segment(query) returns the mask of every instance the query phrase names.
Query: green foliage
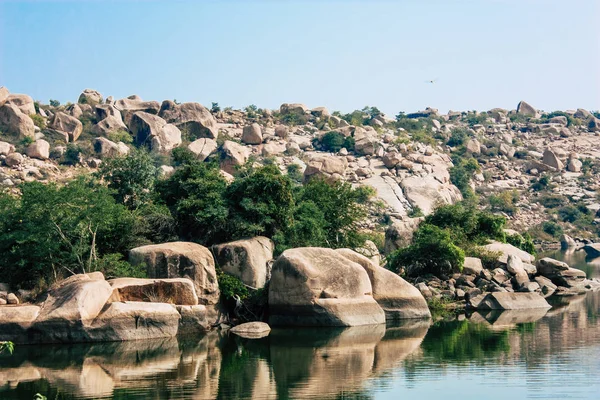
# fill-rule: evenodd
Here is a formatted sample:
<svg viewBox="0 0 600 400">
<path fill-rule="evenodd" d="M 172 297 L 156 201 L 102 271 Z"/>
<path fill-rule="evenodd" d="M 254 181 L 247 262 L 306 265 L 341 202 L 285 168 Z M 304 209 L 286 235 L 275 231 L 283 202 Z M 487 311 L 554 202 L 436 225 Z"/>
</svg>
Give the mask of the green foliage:
<svg viewBox="0 0 600 400">
<path fill-rule="evenodd" d="M 504 191 L 496 195 L 491 195 L 488 199 L 490 206 L 493 211 L 501 211 L 506 213 L 510 215 L 514 215 L 517 209 L 516 204 L 518 201 L 520 196 L 518 192 L 514 189 L 509 191 Z"/>
<path fill-rule="evenodd" d="M 49 102 L 50 106 L 55 107 L 55 108 L 60 106 L 60 101 L 52 99 L 50 99 Z"/>
<path fill-rule="evenodd" d="M 388 262 L 389 268 L 396 272 L 403 272 L 407 276 L 415 277 L 430 274 L 437 276 L 445 275 L 462 270 L 464 262 L 464 251 L 454 244 L 451 238 L 449 231 L 427 223 L 423 223 L 415 233 L 413 239 L 412 244 L 406 248 L 400 249 L 390 255 Z"/>
<path fill-rule="evenodd" d="M 566 117 L 567 121 L 567 127 L 573 126 L 577 121 L 576 120 L 573 116 L 566 113 L 562 111 L 556 111 L 547 114 L 543 114 L 539 121 L 539 123 L 547 123 L 553 118 L 557 116 L 562 116 Z"/>
<path fill-rule="evenodd" d="M 275 165 L 268 165 L 249 171 L 247 175 L 237 179 L 226 188 L 225 197 L 229 211 L 229 223 L 231 235 L 235 238 L 249 237 L 261 235 L 271 237 L 277 232 L 285 228 L 290 223 L 294 202 L 292 191 L 292 183 L 288 176 L 283 175 Z"/>
<path fill-rule="evenodd" d="M 133 143 L 133 139 L 132 135 L 128 132 L 123 130 L 119 130 L 114 132 L 110 132 L 107 136 L 108 139 L 114 142 L 119 143 L 117 142 L 122 142 L 126 144 L 131 144 Z"/>
<path fill-rule="evenodd" d="M 7 341 L 0 341 L 0 354 L 6 351 L 11 354 L 12 354 L 14 350 L 14 346 L 13 342 Z"/>
<path fill-rule="evenodd" d="M 543 175 L 538 179 L 533 181 L 531 187 L 534 191 L 540 191 L 551 188 L 550 187 L 550 179 L 547 175 Z"/>
<path fill-rule="evenodd" d="M 33 114 L 29 116 L 33 121 L 35 126 L 36 126 L 42 130 L 45 129 L 46 125 L 46 123 L 45 119 L 41 116 L 37 114 Z"/>
<path fill-rule="evenodd" d="M 19 144 L 24 147 L 26 147 L 33 143 L 34 141 L 34 139 L 33 138 L 29 136 L 25 136 L 20 142 Z"/>
<path fill-rule="evenodd" d="M 252 104 L 244 108 L 244 110 L 247 114 L 247 117 L 250 118 L 256 118 L 258 115 L 258 108 L 256 105 Z"/>
<path fill-rule="evenodd" d="M 464 118 L 465 122 L 467 122 L 471 127 L 475 125 L 484 125 L 487 123 L 488 115 L 489 114 L 485 113 L 469 112 Z"/>
<path fill-rule="evenodd" d="M 426 356 L 437 360 L 450 361 L 459 363 L 488 360 L 496 355 L 504 354 L 508 354 L 510 350 L 509 335 L 509 330 L 502 331 L 492 330 L 486 324 L 476 323 L 466 320 L 461 321 L 456 320 L 452 321 L 441 321 L 430 327 L 426 337 L 421 346 Z"/>
<path fill-rule="evenodd" d="M 279 115 L 278 119 L 280 123 L 290 126 L 293 126 L 304 125 L 308 122 L 308 118 L 305 114 L 293 113 L 291 112 L 284 115 Z"/>
<path fill-rule="evenodd" d="M 288 175 L 292 181 L 299 183 L 303 181 L 303 175 L 300 169 L 302 167 L 299 165 L 294 163 L 287 165 L 287 171 Z"/>
<path fill-rule="evenodd" d="M 158 169 L 154 166 L 153 160 L 145 150 L 134 149 L 127 155 L 119 156 L 105 159 L 101 165 L 98 174 L 108 185 L 108 187 L 114 190 L 116 200 L 131 209 L 135 209 L 148 202 L 150 198 L 158 173 Z"/>
<path fill-rule="evenodd" d="M 455 147 L 463 146 L 468 140 L 470 136 L 470 134 L 468 130 L 464 128 L 456 128 L 452 129 L 450 138 L 447 143 L 448 146 Z"/>
<path fill-rule="evenodd" d="M 203 244 L 214 244 L 229 238 L 224 234 L 228 220 L 229 212 L 224 195 L 227 185 L 226 181 L 220 174 L 218 165 L 210 163 L 202 163 L 196 160 L 191 160 L 190 162 L 182 164 L 170 178 L 157 182 L 155 187 L 159 200 L 168 207 L 177 225 L 177 230 L 180 237 L 186 240 L 194 241 Z"/>
<path fill-rule="evenodd" d="M 108 260 L 103 260 L 104 256 L 117 253 L 124 254 L 131 248 L 139 244 L 142 239 L 137 235 L 136 228 L 139 218 L 114 200 L 109 189 L 91 180 L 80 178 L 64 186 L 36 182 L 26 183 L 21 186 L 22 196 L 18 198 L 4 194 L 0 195 L 0 228 L 3 233 L 0 237 L 0 275 L 6 277 L 13 286 L 32 287 L 42 279 L 49 282 L 65 274 L 78 273 L 101 269 Z"/>
<path fill-rule="evenodd" d="M 211 112 L 213 113 L 217 113 L 221 111 L 221 109 L 218 102 L 212 102 L 211 108 Z"/>
<path fill-rule="evenodd" d="M 144 264 L 135 266 L 124 260 L 123 259 L 123 255 L 118 253 L 104 255 L 96 261 L 93 266 L 93 271 L 101 271 L 107 279 L 122 277 L 145 278 L 147 277 Z"/>
<path fill-rule="evenodd" d="M 537 202 L 543 205 L 544 207 L 552 209 L 552 208 L 556 208 L 564 204 L 568 201 L 565 197 L 557 195 L 545 195 L 545 196 L 538 197 Z"/>
<path fill-rule="evenodd" d="M 233 276 L 225 273 L 221 269 L 217 269 L 217 278 L 219 286 L 221 297 L 224 301 L 235 301 L 235 295 L 239 296 L 242 301 L 249 297 L 249 291 L 248 289 L 239 278 Z"/>
<path fill-rule="evenodd" d="M 439 207 L 431 214 L 425 218 L 425 223 L 437 226 L 444 229 L 448 229 L 452 231 L 453 241 L 462 247 L 470 243 L 483 244 L 490 240 L 497 240 L 504 241 L 505 237 L 503 230 L 506 222 L 505 218 L 501 216 L 497 216 L 485 211 L 481 211 L 477 210 L 474 204 L 463 202 L 450 205 L 443 205 Z"/>
<path fill-rule="evenodd" d="M 506 235 L 506 242 L 516 247 L 529 253 L 535 256 L 536 252 L 535 246 L 530 235 L 527 232 L 523 235 L 518 234 L 512 235 Z"/>
<path fill-rule="evenodd" d="M 345 148 L 350 151 L 354 150 L 354 137 L 346 137 L 342 134 L 338 132 L 332 131 L 325 134 L 321 139 L 321 145 L 324 151 L 334 152 L 334 153 L 338 152 L 341 148 Z"/>
<path fill-rule="evenodd" d="M 83 152 L 82 148 L 78 144 L 69 143 L 63 156 L 61 164 L 72 165 L 77 165 L 80 161 L 80 156 Z"/>
<path fill-rule="evenodd" d="M 514 123 L 528 123 L 530 119 L 531 118 L 522 114 L 514 113 L 512 114 L 510 114 L 509 117 L 510 121 Z"/>
<path fill-rule="evenodd" d="M 563 230 L 561 226 L 555 222 L 553 221 L 544 221 L 542 224 L 542 231 L 550 235 L 555 238 L 557 238 L 561 235 L 563 234 Z"/>
<path fill-rule="evenodd" d="M 409 218 L 423 217 L 424 215 L 424 214 L 419 206 L 414 206 L 407 214 Z"/>
<path fill-rule="evenodd" d="M 450 168 L 449 173 L 451 182 L 460 190 L 465 199 L 474 197 L 474 193 L 470 185 L 470 181 L 474 174 L 480 171 L 480 167 L 476 159 L 472 158 L 461 158 L 454 166 Z"/>
</svg>

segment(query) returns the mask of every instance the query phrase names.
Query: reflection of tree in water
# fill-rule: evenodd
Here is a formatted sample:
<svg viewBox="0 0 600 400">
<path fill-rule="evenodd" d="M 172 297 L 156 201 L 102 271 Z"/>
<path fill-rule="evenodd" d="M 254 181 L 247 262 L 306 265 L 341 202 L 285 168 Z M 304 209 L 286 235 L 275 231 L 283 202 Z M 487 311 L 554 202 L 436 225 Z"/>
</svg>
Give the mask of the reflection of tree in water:
<svg viewBox="0 0 600 400">
<path fill-rule="evenodd" d="M 423 342 L 422 347 L 425 356 L 429 356 L 441 362 L 447 361 L 456 362 L 474 361 L 483 362 L 502 353 L 507 353 L 510 349 L 508 331 L 491 331 L 488 326 L 481 324 L 475 324 L 463 319 L 462 321 L 441 322 L 431 327 Z"/>
<path fill-rule="evenodd" d="M 510 349 L 509 338 L 509 330 L 495 331 L 490 329 L 487 325 L 470 322 L 466 320 L 456 321 L 442 321 L 431 326 L 421 345 L 422 353 L 415 357 L 409 357 L 404 364 L 404 372 L 408 382 L 418 379 L 419 371 L 425 367 L 430 369 L 433 361 L 438 368 L 448 364 L 474 363 L 483 364 L 496 362 L 499 355 L 508 353 Z"/>
</svg>

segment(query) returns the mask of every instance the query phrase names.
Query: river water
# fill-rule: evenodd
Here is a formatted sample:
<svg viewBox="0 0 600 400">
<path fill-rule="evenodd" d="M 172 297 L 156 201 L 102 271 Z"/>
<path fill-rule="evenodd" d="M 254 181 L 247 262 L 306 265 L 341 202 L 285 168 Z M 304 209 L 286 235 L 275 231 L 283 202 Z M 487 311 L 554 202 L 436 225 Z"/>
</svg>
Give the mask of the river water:
<svg viewBox="0 0 600 400">
<path fill-rule="evenodd" d="M 52 345 L 18 346 L 13 355 L 0 355 L 0 400 L 31 399 L 37 393 L 45 394 L 48 399 L 410 399 L 600 399 L 600 291 L 585 295 L 550 299 L 554 307 L 547 312 L 531 312 L 475 314 L 433 324 L 412 322 L 399 326 L 372 326 L 343 329 L 296 329 L 274 330 L 268 338 L 250 341 L 215 331 L 201 338 L 174 339 L 86 345 Z M 552 256 L 564 259 L 574 267 L 586 270 L 589 277 L 600 276 L 600 263 L 586 261 L 579 253 L 568 255 L 561 253 Z"/>
</svg>

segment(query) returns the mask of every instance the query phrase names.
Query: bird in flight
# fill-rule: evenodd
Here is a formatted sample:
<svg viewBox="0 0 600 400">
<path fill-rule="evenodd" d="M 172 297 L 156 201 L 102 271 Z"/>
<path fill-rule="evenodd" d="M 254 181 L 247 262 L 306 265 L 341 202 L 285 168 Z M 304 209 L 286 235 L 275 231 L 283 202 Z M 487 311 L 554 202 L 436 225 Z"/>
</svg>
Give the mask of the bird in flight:
<svg viewBox="0 0 600 400">
<path fill-rule="evenodd" d="M 434 79 L 425 81 L 425 83 L 431 84 L 435 84 L 433 83 L 437 82 L 438 78 L 436 78 Z"/>
</svg>

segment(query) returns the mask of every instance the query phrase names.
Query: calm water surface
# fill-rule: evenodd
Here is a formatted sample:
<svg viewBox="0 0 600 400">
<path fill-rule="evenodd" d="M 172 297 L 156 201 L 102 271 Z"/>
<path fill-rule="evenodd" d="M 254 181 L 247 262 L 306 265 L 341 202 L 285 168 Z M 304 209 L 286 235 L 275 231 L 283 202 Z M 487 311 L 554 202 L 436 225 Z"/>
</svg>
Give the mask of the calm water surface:
<svg viewBox="0 0 600 400">
<path fill-rule="evenodd" d="M 18 346 L 12 356 L 0 355 L 0 399 L 32 399 L 35 393 L 44 393 L 51 399 L 413 399 L 600 399 L 600 291 L 581 296 L 552 299 L 553 308 L 547 312 L 522 312 L 478 314 L 432 325 L 416 322 L 394 327 L 374 326 L 343 329 L 298 329 L 274 330 L 267 339 L 247 340 L 214 331 L 205 337 L 86 345 Z M 594 276 L 600 276 L 599 267 L 583 260 L 583 264 L 567 261 Z"/>
</svg>

